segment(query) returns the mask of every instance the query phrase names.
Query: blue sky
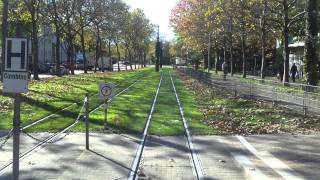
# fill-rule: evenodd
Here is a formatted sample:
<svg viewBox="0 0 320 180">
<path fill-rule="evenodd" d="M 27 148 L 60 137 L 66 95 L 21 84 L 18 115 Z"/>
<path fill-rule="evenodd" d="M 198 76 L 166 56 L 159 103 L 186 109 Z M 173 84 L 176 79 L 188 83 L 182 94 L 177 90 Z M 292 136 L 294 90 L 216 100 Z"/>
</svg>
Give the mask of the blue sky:
<svg viewBox="0 0 320 180">
<path fill-rule="evenodd" d="M 146 16 L 152 23 L 156 25 L 160 25 L 160 32 L 161 38 L 168 40 L 170 40 L 174 38 L 174 34 L 172 29 L 169 24 L 169 17 L 171 13 L 171 9 L 174 8 L 178 0 L 123 0 L 132 8 L 139 8 L 143 10 Z"/>
</svg>

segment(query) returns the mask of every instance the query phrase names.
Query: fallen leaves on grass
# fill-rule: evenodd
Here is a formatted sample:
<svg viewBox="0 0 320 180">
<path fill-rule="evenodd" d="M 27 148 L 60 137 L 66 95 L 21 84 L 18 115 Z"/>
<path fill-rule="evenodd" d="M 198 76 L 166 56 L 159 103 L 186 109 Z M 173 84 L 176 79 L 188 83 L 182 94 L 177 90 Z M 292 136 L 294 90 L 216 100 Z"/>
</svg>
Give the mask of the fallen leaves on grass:
<svg viewBox="0 0 320 180">
<path fill-rule="evenodd" d="M 260 100 L 251 100 L 235 97 L 233 95 L 229 94 L 222 90 L 217 88 L 205 85 L 183 74 L 178 73 L 183 82 L 185 83 L 186 87 L 196 95 L 196 100 L 201 106 L 200 110 L 203 115 L 203 122 L 219 130 L 223 134 L 265 134 L 287 132 L 303 132 L 310 133 L 310 131 L 319 131 L 320 127 L 320 123 L 318 119 L 303 116 L 279 107 L 272 107 L 271 103 Z"/>
</svg>

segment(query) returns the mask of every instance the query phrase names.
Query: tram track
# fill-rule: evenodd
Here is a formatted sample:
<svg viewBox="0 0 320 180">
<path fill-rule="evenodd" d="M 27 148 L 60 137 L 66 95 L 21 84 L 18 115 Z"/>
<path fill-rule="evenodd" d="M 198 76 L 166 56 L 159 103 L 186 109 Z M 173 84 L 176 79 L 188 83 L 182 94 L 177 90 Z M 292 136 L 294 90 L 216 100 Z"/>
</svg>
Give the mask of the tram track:
<svg viewBox="0 0 320 180">
<path fill-rule="evenodd" d="M 186 147 L 188 150 L 190 165 L 192 168 L 194 177 L 199 180 L 203 180 L 204 176 L 200 161 L 197 155 L 197 152 L 193 143 L 192 140 L 187 121 L 185 117 L 184 113 L 179 97 L 174 81 L 170 72 L 169 73 L 170 79 L 173 90 L 177 104 L 179 108 L 180 116 L 184 129 Z M 159 91 L 160 91 L 161 84 L 163 80 L 163 73 L 162 73 L 154 99 L 150 111 L 140 142 L 138 147 L 133 161 L 131 166 L 131 170 L 128 176 L 128 180 L 132 180 L 139 179 L 139 169 L 142 169 L 143 164 L 142 160 L 144 155 L 144 149 L 146 145 L 149 140 L 148 136 L 149 136 L 148 132 L 149 132 L 150 125 L 152 122 L 152 118 L 156 103 L 157 103 Z"/>
</svg>

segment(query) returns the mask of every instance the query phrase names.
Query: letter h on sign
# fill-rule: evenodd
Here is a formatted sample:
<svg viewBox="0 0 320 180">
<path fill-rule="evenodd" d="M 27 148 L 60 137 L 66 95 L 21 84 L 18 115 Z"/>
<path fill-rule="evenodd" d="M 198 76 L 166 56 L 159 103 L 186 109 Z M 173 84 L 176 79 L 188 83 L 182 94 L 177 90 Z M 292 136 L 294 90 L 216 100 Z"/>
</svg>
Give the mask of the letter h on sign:
<svg viewBox="0 0 320 180">
<path fill-rule="evenodd" d="M 26 71 L 27 69 L 27 63 L 26 58 L 27 58 L 26 54 L 27 48 L 27 42 L 23 39 L 12 39 L 8 38 L 6 44 L 7 42 L 6 51 L 6 61 L 5 70 L 10 71 Z M 19 47 L 20 45 L 20 49 Z"/>
</svg>

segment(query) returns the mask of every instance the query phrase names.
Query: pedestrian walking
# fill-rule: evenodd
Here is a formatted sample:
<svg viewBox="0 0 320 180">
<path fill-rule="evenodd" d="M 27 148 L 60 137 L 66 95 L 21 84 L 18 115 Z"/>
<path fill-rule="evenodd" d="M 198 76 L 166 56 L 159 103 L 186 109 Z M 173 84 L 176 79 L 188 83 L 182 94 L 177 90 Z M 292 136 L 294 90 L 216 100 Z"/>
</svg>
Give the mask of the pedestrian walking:
<svg viewBox="0 0 320 180">
<path fill-rule="evenodd" d="M 224 61 L 222 65 L 223 75 L 223 79 L 226 80 L 226 78 L 228 71 L 228 65 L 226 61 Z"/>
<path fill-rule="evenodd" d="M 293 64 L 290 71 L 291 75 L 292 81 L 295 82 L 296 76 L 298 72 L 298 71 L 297 67 L 294 62 Z"/>
</svg>

